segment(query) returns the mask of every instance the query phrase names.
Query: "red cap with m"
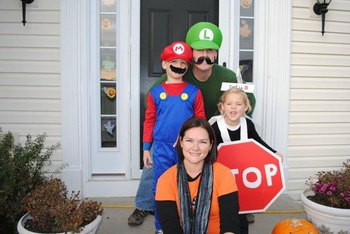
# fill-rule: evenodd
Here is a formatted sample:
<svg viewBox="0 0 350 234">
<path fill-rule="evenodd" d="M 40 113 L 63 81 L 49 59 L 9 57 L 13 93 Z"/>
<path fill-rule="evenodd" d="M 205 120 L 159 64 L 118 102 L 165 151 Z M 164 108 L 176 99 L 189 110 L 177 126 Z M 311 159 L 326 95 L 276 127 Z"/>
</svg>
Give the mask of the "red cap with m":
<svg viewBox="0 0 350 234">
<path fill-rule="evenodd" d="M 175 59 L 182 59 L 188 62 L 188 63 L 191 61 L 192 57 L 192 50 L 190 46 L 186 43 L 181 41 L 177 41 L 175 42 L 174 42 L 170 45 L 164 48 L 163 52 L 162 52 L 160 57 L 162 61 L 169 61 Z"/>
</svg>

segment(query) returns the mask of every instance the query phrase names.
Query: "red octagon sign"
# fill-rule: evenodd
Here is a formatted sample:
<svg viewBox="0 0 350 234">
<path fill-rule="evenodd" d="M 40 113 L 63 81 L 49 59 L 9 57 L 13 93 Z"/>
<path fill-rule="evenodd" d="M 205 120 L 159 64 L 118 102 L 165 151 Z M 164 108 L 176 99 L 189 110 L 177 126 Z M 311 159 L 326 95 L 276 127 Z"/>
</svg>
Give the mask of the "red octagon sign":
<svg viewBox="0 0 350 234">
<path fill-rule="evenodd" d="M 230 168 L 235 177 L 239 192 L 240 213 L 246 213 L 263 212 L 275 201 L 285 188 L 285 183 L 282 163 L 280 157 L 270 151 L 259 143 L 252 139 L 247 139 L 249 140 L 221 143 L 218 147 L 218 161 Z"/>
</svg>

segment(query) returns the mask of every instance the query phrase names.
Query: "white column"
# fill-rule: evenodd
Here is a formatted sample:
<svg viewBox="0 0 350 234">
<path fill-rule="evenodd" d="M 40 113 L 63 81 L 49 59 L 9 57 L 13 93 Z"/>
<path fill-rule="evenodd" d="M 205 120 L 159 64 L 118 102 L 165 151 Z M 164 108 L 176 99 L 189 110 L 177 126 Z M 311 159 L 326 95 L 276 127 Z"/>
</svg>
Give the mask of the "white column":
<svg viewBox="0 0 350 234">
<path fill-rule="evenodd" d="M 85 0 L 61 0 L 61 81 L 62 133 L 62 147 L 63 163 L 68 164 L 63 171 L 62 176 L 69 190 L 81 191 L 83 197 L 83 166 L 87 163 L 89 158 L 88 116 L 88 91 L 87 93 L 88 81 L 87 71 L 88 65 L 88 59 L 86 47 L 87 43 L 87 11 L 88 5 Z"/>
<path fill-rule="evenodd" d="M 266 142 L 284 155 L 284 160 L 285 178 L 288 182 L 288 170 L 287 166 L 288 142 L 289 110 L 290 89 L 291 41 L 292 4 L 291 0 L 282 1 L 276 0 L 267 1 L 266 36 L 267 48 L 266 53 L 267 53 L 265 65 L 266 65 L 265 102 L 265 122 L 264 120 L 265 136 Z"/>
</svg>

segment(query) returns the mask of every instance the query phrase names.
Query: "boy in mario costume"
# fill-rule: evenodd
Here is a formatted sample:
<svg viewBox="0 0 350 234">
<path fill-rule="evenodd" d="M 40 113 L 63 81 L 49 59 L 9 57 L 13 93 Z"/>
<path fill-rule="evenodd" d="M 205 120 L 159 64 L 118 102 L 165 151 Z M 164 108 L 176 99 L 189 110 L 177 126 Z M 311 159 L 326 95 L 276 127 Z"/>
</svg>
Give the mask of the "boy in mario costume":
<svg viewBox="0 0 350 234">
<path fill-rule="evenodd" d="M 158 178 L 169 168 L 178 162 L 178 157 L 175 149 L 173 146 L 176 141 L 179 131 L 183 123 L 189 118 L 193 116 L 206 119 L 204 108 L 203 98 L 200 90 L 195 86 L 186 82 L 182 79 L 188 68 L 189 63 L 192 58 L 192 50 L 189 45 L 184 42 L 177 41 L 166 47 L 165 47 L 161 55 L 162 67 L 167 73 L 167 80 L 153 87 L 148 94 L 147 99 L 147 107 L 145 115 L 143 138 L 143 159 L 145 167 L 149 168 L 153 166 L 153 186 L 152 184 L 153 195 L 155 195 L 156 187 Z M 155 218 L 155 223 L 156 233 L 162 233 L 156 210 L 154 210 Z M 153 143 L 153 161 L 150 153 L 150 149 Z"/>
</svg>

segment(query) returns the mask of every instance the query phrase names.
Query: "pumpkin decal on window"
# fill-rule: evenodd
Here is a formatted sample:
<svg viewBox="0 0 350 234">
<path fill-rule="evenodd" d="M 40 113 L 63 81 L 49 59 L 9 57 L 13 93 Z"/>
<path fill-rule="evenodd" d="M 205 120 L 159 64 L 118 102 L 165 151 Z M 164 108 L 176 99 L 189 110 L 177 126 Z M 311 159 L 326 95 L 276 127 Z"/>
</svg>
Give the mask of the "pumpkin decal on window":
<svg viewBox="0 0 350 234">
<path fill-rule="evenodd" d="M 314 225 L 310 222 L 304 219 L 299 219 L 293 218 L 295 219 L 287 219 L 283 220 L 277 224 L 276 225 L 273 230 L 271 234 L 318 234 L 318 232 Z"/>
</svg>

